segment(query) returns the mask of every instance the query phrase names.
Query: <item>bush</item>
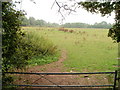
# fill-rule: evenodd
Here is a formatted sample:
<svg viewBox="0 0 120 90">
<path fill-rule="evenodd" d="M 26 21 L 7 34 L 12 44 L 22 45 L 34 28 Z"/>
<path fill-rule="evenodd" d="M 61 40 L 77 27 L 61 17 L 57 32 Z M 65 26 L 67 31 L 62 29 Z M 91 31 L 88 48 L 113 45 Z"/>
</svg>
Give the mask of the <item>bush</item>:
<svg viewBox="0 0 120 90">
<path fill-rule="evenodd" d="M 29 46 L 32 48 L 30 48 L 33 53 L 33 55 L 34 55 L 37 56 L 35 55 L 39 56 L 42 55 L 40 56 L 54 55 L 56 52 L 57 48 L 58 47 L 54 45 L 51 41 L 47 39 L 42 36 L 41 36 L 36 32 L 27 32 L 26 37 L 25 36 L 24 41 L 27 41 L 23 43 L 25 43 L 32 46 Z"/>
<path fill-rule="evenodd" d="M 57 53 L 57 46 L 56 46 L 49 40 L 44 37 L 39 35 L 37 32 L 34 31 L 30 32 L 32 31 L 27 31 L 25 36 L 22 41 L 22 44 L 24 45 L 21 45 L 27 47 L 23 49 L 26 49 L 22 51 L 26 51 L 26 50 L 29 52 L 25 52 L 24 56 L 25 54 L 26 56 L 25 55 L 26 59 L 29 59 L 27 63 L 27 64 L 34 65 L 41 65 L 45 64 L 50 63 L 57 60 L 57 55 L 56 57 Z M 19 54 L 18 58 L 20 56 Z"/>
</svg>

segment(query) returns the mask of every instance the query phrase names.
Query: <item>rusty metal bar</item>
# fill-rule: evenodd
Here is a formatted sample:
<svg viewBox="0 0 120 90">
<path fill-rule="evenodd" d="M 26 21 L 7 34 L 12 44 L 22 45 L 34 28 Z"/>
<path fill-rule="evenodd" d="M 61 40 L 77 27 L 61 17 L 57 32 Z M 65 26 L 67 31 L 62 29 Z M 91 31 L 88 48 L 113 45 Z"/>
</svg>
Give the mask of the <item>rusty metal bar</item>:
<svg viewBox="0 0 120 90">
<path fill-rule="evenodd" d="M 7 86 L 14 86 L 27 87 L 113 87 L 115 85 L 4 85 Z"/>
<path fill-rule="evenodd" d="M 78 73 L 66 73 L 68 72 L 64 73 L 41 73 L 27 72 L 5 72 L 3 73 L 10 74 L 29 74 L 42 75 L 72 75 L 85 74 L 115 74 L 115 72 L 92 72 Z"/>
</svg>

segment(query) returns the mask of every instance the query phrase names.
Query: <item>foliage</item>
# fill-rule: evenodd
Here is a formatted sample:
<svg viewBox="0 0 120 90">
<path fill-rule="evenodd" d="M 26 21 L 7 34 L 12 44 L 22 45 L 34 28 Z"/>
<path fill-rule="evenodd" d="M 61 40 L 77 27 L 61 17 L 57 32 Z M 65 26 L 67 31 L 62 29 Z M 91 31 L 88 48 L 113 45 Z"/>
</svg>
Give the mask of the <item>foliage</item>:
<svg viewBox="0 0 120 90">
<path fill-rule="evenodd" d="M 47 24 L 47 22 L 43 20 L 38 20 L 40 19 L 36 20 L 35 19 L 34 17 L 31 17 L 28 19 L 24 16 L 22 17 L 21 18 L 22 23 L 21 26 L 34 26 L 47 27 L 59 27 L 72 28 L 111 28 L 112 26 L 113 25 L 106 23 L 108 22 L 103 21 L 99 23 L 96 23 L 92 25 L 84 23 L 66 23 L 62 25 L 60 25 L 56 23 L 50 23 L 48 22 Z"/>
<path fill-rule="evenodd" d="M 89 27 L 89 25 L 84 23 L 66 23 L 62 25 L 63 27 L 68 28 L 85 28 Z"/>
<path fill-rule="evenodd" d="M 20 45 L 23 35 L 24 37 L 24 33 L 21 32 L 20 27 L 21 21 L 20 23 L 19 17 L 23 15 L 24 14 L 20 11 L 16 11 L 14 8 L 14 5 L 11 3 L 7 2 L 3 2 L 2 5 L 2 29 L 3 27 L 2 36 L 2 52 L 3 50 L 2 57 L 2 73 L 3 71 L 2 75 L 3 74 L 2 77 L 3 81 L 2 79 L 3 84 L 7 83 L 12 81 L 12 79 L 8 77 L 4 74 L 4 72 L 8 71 L 15 67 L 19 68 L 26 64 L 25 61 L 26 59 L 20 56 L 19 57 L 18 51 L 18 50 L 23 49 L 23 45 L 22 47 L 21 44 Z M 19 52 L 19 54 L 20 53 L 22 52 Z"/>
<path fill-rule="evenodd" d="M 16 57 L 13 56 L 18 52 L 16 52 L 19 47 L 20 49 L 19 45 L 24 34 L 21 32 L 20 27 L 21 21 L 20 23 L 19 17 L 23 15 L 23 13 L 19 11 L 17 11 L 13 9 L 14 5 L 10 3 L 6 2 L 7 3 L 2 3 L 2 21 L 3 19 L 2 24 L 3 24 L 2 28 L 3 26 L 2 40 L 3 48 L 2 46 L 3 55 L 2 53 L 3 61 L 3 65 L 2 63 L 3 69 L 2 67 L 3 71 L 7 71 L 9 70 L 11 66 L 16 66 L 19 64 L 16 64 L 17 60 Z"/>
<path fill-rule="evenodd" d="M 46 27 L 44 26 L 51 27 L 58 27 L 60 25 L 56 23 L 48 23 L 50 22 L 47 23 L 46 21 L 37 19 L 37 20 L 33 17 L 29 17 L 29 19 L 28 19 L 24 16 L 22 17 L 21 18 L 22 23 L 21 26 L 35 26 Z"/>
<path fill-rule="evenodd" d="M 30 25 L 35 25 L 35 18 L 31 17 L 30 16 L 29 21 Z"/>
<path fill-rule="evenodd" d="M 88 24 L 84 23 L 66 23 L 62 25 L 62 27 L 69 28 L 111 28 L 113 26 L 111 24 L 107 24 L 107 22 L 103 21 L 102 22 L 93 24 L 93 25 Z"/>
<path fill-rule="evenodd" d="M 21 16 L 20 18 L 22 22 L 21 25 L 22 26 L 26 26 L 30 25 L 30 21 L 24 16 Z"/>
<path fill-rule="evenodd" d="M 107 22 L 103 21 L 99 23 L 96 23 L 90 27 L 95 28 L 104 28 L 108 29 L 112 27 L 112 24 L 109 23 L 108 25 Z"/>
<path fill-rule="evenodd" d="M 109 2 L 104 1 L 102 2 L 83 2 L 77 3 L 80 5 L 88 11 L 92 13 L 101 13 L 102 16 L 104 16 L 108 14 L 110 15 L 113 11 L 114 11 L 116 15 L 115 18 L 115 24 L 109 31 L 108 36 L 112 38 L 114 40 L 118 42 L 120 42 L 120 26 L 119 28 L 120 24 L 120 1 L 112 2 L 113 1 Z"/>
<path fill-rule="evenodd" d="M 54 55 L 56 52 L 57 46 L 56 46 L 49 40 L 41 36 L 36 32 L 30 31 L 29 30 L 26 34 L 26 36 L 25 36 L 23 41 L 25 41 L 23 42 L 29 45 L 30 45 L 31 48 L 28 49 L 31 51 L 32 51 L 33 55 L 42 56 L 50 55 Z"/>
<path fill-rule="evenodd" d="M 44 37 L 38 34 L 38 32 L 30 31 L 26 31 L 26 35 L 23 39 L 23 44 L 26 44 L 25 48 L 26 47 L 28 52 L 26 52 L 29 57 L 25 57 L 30 60 L 28 60 L 28 65 L 41 65 L 49 63 L 57 60 L 57 58 L 55 58 L 57 53 L 56 54 L 57 50 L 57 46 L 56 46 L 48 39 L 47 39 Z"/>
</svg>

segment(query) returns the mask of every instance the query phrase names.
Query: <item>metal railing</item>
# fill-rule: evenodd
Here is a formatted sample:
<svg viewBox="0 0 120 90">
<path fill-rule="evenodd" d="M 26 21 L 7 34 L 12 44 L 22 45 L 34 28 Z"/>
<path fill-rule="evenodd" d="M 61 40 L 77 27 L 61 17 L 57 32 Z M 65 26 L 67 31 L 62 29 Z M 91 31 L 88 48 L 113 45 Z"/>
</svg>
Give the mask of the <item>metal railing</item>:
<svg viewBox="0 0 120 90">
<path fill-rule="evenodd" d="M 18 86 L 25 87 L 23 86 L 28 87 L 113 87 L 113 90 L 116 90 L 116 83 L 118 78 L 117 77 L 117 71 L 113 72 L 93 72 L 79 73 L 40 73 L 26 72 L 5 72 L 5 74 L 24 74 L 37 75 L 75 75 L 88 74 L 114 74 L 114 83 L 110 85 L 27 85 L 29 84 L 25 85 L 14 85 L 16 84 L 12 85 L 4 85 L 7 86 Z M 55 84 L 54 82 L 53 84 Z"/>
</svg>

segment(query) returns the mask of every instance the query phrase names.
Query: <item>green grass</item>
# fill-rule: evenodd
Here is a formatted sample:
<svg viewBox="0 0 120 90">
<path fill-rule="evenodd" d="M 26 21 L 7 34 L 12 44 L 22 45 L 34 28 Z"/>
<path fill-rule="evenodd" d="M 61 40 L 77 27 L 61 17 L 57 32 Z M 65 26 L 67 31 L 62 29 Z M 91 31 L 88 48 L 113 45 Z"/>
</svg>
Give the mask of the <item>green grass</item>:
<svg viewBox="0 0 120 90">
<path fill-rule="evenodd" d="M 68 70 L 72 70 L 70 69 L 77 71 L 97 71 L 114 71 L 116 68 L 113 66 L 117 65 L 117 59 L 116 61 L 117 55 L 117 44 L 112 42 L 111 38 L 107 37 L 108 30 L 106 29 L 85 29 L 73 28 L 71 29 L 75 31 L 72 33 L 60 31 L 58 31 L 58 28 L 49 28 L 29 27 L 25 27 L 24 29 L 29 32 L 33 33 L 37 32 L 39 35 L 44 37 L 50 40 L 55 44 L 53 45 L 57 45 L 59 50 L 64 49 L 67 51 L 67 58 L 64 62 L 65 67 L 68 67 Z"/>
<path fill-rule="evenodd" d="M 32 66 L 41 65 L 48 64 L 52 62 L 59 60 L 58 59 L 57 55 L 53 55 L 55 56 L 43 56 L 45 57 L 38 56 L 34 57 L 30 60 L 28 62 L 29 65 Z"/>
</svg>

